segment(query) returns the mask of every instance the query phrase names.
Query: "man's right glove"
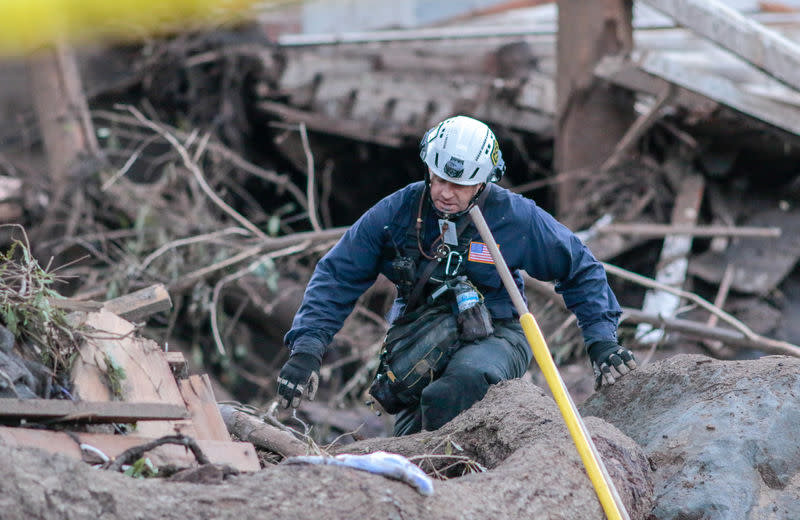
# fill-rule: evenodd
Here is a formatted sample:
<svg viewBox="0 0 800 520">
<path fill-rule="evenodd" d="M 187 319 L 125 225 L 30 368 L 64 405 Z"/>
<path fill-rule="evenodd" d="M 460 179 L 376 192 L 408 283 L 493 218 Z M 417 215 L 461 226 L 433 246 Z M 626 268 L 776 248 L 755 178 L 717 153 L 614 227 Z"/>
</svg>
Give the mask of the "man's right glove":
<svg viewBox="0 0 800 520">
<path fill-rule="evenodd" d="M 278 379 L 278 396 L 280 406 L 284 408 L 292 407 L 297 408 L 304 396 L 313 402 L 319 385 L 319 371 L 321 363 L 316 357 L 305 353 L 292 354 L 281 370 Z"/>
<path fill-rule="evenodd" d="M 633 370 L 637 367 L 633 353 L 629 350 L 619 345 L 617 342 L 609 340 L 603 340 L 592 343 L 588 349 L 588 353 L 593 367 L 595 379 L 594 389 L 597 390 L 601 387 L 603 383 L 610 385 L 615 383 L 615 380 Z"/>
</svg>

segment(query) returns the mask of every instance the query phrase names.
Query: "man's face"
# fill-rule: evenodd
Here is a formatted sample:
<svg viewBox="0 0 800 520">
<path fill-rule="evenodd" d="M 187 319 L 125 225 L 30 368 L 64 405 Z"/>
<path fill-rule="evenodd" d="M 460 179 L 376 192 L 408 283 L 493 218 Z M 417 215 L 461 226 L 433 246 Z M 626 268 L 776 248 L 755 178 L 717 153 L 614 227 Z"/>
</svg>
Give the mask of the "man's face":
<svg viewBox="0 0 800 520">
<path fill-rule="evenodd" d="M 470 202 L 478 191 L 481 185 L 459 185 L 443 179 L 438 176 L 429 170 L 430 181 L 431 199 L 436 209 L 445 214 L 452 214 L 466 210 Z"/>
</svg>

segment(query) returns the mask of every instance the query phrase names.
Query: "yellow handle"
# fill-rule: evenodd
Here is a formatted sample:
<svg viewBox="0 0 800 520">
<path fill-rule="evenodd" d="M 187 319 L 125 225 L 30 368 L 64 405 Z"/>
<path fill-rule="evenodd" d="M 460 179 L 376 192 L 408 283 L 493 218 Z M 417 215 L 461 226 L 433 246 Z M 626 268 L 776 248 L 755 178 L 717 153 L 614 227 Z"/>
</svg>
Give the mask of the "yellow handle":
<svg viewBox="0 0 800 520">
<path fill-rule="evenodd" d="M 504 259 L 499 250 L 492 234 L 478 206 L 474 206 L 470 209 L 469 214 L 491 254 L 496 268 L 518 314 L 526 337 L 538 365 L 542 371 L 563 417 L 607 517 L 612 520 L 630 520 L 627 512 L 583 422 L 559 374 L 543 336 L 535 319 L 529 311 Z"/>
<path fill-rule="evenodd" d="M 622 514 L 617 506 L 617 501 L 609 485 L 610 479 L 601 468 L 601 464 L 592 448 L 593 444 L 557 369 L 537 322 L 529 311 L 520 317 L 520 322 L 536 361 L 546 380 L 563 417 L 607 517 L 612 520 L 623 519 Z"/>
</svg>

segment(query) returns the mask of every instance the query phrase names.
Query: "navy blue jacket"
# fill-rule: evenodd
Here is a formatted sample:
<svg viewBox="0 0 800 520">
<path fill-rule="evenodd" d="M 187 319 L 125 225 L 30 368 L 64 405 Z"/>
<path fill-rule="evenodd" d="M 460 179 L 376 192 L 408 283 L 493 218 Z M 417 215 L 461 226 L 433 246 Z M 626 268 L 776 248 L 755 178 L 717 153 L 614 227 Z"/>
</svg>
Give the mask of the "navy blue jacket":
<svg viewBox="0 0 800 520">
<path fill-rule="evenodd" d="M 483 204 L 483 214 L 519 288 L 523 288 L 521 269 L 534 278 L 545 281 L 555 281 L 555 288 L 563 297 L 568 308 L 575 314 L 587 345 L 598 340 L 616 340 L 616 331 L 621 310 L 614 294 L 608 285 L 604 268 L 574 234 L 531 200 L 494 184 L 487 184 L 489 192 Z M 423 182 L 416 182 L 384 198 L 366 212 L 318 263 L 306 289 L 301 306 L 294 318 L 292 328 L 285 336 L 285 343 L 296 353 L 309 353 L 320 359 L 361 295 L 373 284 L 380 272 L 395 282 L 389 252 L 405 244 L 407 231 L 416 215 Z M 493 319 L 517 317 L 517 313 L 493 263 L 466 261 L 466 275 L 482 292 Z M 422 242 L 427 247 L 439 234 L 437 218 L 431 210 L 426 218 Z M 474 242 L 482 241 L 472 224 L 464 233 L 474 233 Z"/>
</svg>

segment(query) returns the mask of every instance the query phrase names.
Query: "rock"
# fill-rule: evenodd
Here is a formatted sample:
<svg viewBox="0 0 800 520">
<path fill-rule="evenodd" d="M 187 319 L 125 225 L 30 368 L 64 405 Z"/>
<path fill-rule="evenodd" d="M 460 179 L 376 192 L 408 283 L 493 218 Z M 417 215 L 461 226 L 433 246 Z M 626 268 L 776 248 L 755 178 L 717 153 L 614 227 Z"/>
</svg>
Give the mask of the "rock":
<svg viewBox="0 0 800 520">
<path fill-rule="evenodd" d="M 580 407 L 583 415 L 595 415 L 612 423 L 641 445 L 655 465 L 655 506 L 652 518 L 660 520 L 683 519 L 800 519 L 800 393 L 800 359 L 782 356 L 771 356 L 745 361 L 720 361 L 698 355 L 678 355 L 662 361 L 649 364 L 628 375 L 616 384 L 593 395 Z"/>
</svg>

